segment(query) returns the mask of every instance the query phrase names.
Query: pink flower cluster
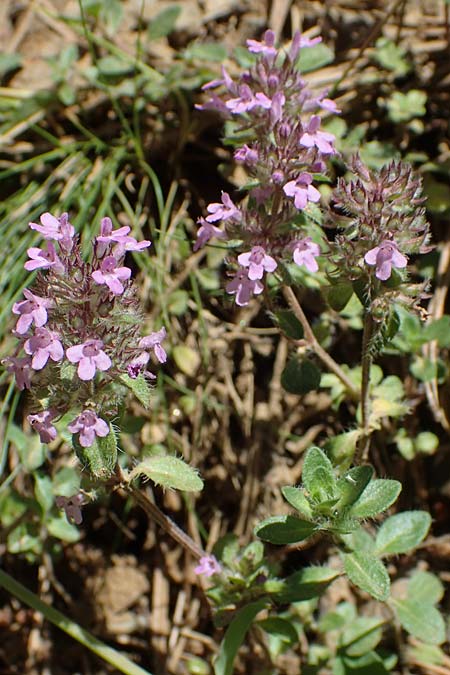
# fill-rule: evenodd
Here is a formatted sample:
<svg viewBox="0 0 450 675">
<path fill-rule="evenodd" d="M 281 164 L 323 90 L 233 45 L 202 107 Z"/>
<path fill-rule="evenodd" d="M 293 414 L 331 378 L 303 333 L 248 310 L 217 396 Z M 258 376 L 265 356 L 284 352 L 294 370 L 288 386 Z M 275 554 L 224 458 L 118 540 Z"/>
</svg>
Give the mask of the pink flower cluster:
<svg viewBox="0 0 450 675">
<path fill-rule="evenodd" d="M 321 37 L 309 38 L 296 32 L 289 50 L 285 52 L 276 48 L 274 32 L 267 30 L 261 41 L 247 40 L 247 48 L 256 61 L 236 82 L 222 67 L 222 78 L 208 83 L 203 87 L 207 92 L 220 86 L 225 93 L 220 96 L 214 93 L 206 103 L 198 107 L 202 109 L 212 108 L 233 119 L 237 137 L 240 130 L 245 131 L 246 143 L 235 149 L 234 158 L 245 165 L 251 180 L 248 199 L 237 206 L 228 193 L 223 192 L 221 202 L 208 204 L 206 217 L 200 219 L 194 251 L 214 239 L 229 239 L 242 241 L 237 257 L 235 276 L 226 284 L 226 291 L 235 296 L 236 305 L 247 305 L 252 296 L 263 293 L 265 273 L 274 273 L 281 262 L 291 261 L 312 273 L 318 270 L 317 258 L 321 253 L 319 245 L 311 240 L 304 228 L 293 225 L 300 212 L 306 212 L 321 199 L 320 191 L 313 185 L 314 174 L 326 171 L 326 161 L 335 153 L 334 136 L 322 128 L 322 114 L 335 114 L 340 112 L 334 102 L 326 97 L 326 92 L 314 93 L 307 85 L 301 75 L 297 64 L 300 51 L 320 42 Z"/>
<path fill-rule="evenodd" d="M 100 232 L 93 243 L 91 261 L 84 262 L 78 239 L 66 213 L 58 217 L 45 212 L 40 219 L 40 224 L 30 223 L 30 228 L 40 233 L 47 242 L 47 248 L 28 248 L 29 261 L 24 264 L 28 271 L 39 270 L 33 290 L 24 289 L 24 299 L 15 303 L 11 311 L 18 317 L 14 333 L 19 340 L 15 353 L 3 360 L 8 371 L 14 374 L 18 388 L 40 391 L 37 400 L 42 400 L 46 389 L 47 408 L 28 415 L 29 424 L 35 429 L 43 443 L 54 441 L 57 436 L 55 421 L 74 408 L 82 411 L 67 425 L 70 432 L 77 435 L 81 447 L 91 447 L 96 437 L 104 437 L 110 433 L 109 419 L 115 414 L 118 403 L 117 383 L 128 377 L 134 379 L 143 375 L 154 379 L 154 374 L 144 371 L 153 353 L 158 363 L 165 363 L 167 356 L 162 344 L 166 336 L 164 327 L 143 337 L 140 333 L 142 321 L 136 290 L 130 280 L 132 270 L 123 264 L 127 251 L 140 251 L 151 246 L 149 241 L 138 241 L 130 235 L 130 228 L 126 226 L 114 230 L 110 218 L 102 218 Z"/>
</svg>

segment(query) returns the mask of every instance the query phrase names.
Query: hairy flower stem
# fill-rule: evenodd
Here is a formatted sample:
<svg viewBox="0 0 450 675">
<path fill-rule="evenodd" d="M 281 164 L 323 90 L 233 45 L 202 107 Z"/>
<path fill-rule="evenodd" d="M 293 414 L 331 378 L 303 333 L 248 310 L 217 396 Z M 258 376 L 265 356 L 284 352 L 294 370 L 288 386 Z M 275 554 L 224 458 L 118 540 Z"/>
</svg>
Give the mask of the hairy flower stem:
<svg viewBox="0 0 450 675">
<path fill-rule="evenodd" d="M 305 315 L 297 298 L 292 289 L 288 286 L 282 286 L 283 294 L 288 304 L 296 317 L 302 325 L 304 333 L 304 337 L 309 346 L 328 369 L 338 377 L 345 386 L 354 401 L 358 401 L 360 397 L 359 392 L 343 370 L 336 362 L 322 347 L 315 336 L 311 327 Z"/>
<path fill-rule="evenodd" d="M 133 498 L 136 503 L 146 512 L 148 516 L 170 535 L 174 540 L 191 553 L 194 557 L 199 559 L 208 555 L 207 553 L 169 517 L 160 510 L 141 489 L 133 486 L 127 479 L 120 468 L 117 465 L 115 478 L 116 484 Z"/>
<path fill-rule="evenodd" d="M 361 422 L 362 432 L 358 442 L 354 460 L 355 464 L 359 464 L 362 461 L 366 461 L 369 453 L 370 437 L 369 423 L 370 407 L 370 371 L 373 359 L 370 349 L 370 344 L 373 333 L 373 320 L 371 314 L 366 310 L 364 314 L 361 363 L 362 367 L 361 390 Z"/>
</svg>

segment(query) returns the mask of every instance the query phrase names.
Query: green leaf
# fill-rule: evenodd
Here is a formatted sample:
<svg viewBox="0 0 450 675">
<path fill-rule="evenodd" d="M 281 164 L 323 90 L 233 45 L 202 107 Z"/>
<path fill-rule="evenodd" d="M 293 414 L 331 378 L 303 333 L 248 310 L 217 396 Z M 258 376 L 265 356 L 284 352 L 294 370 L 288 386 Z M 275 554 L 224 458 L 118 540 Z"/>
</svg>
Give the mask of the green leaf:
<svg viewBox="0 0 450 675">
<path fill-rule="evenodd" d="M 369 483 L 358 499 L 351 508 L 350 515 L 357 518 L 371 518 L 382 512 L 391 506 L 396 500 L 401 491 L 402 486 L 399 481 L 388 479 L 375 479 Z"/>
<path fill-rule="evenodd" d="M 129 73 L 133 70 L 133 65 L 124 59 L 111 55 L 102 57 L 96 61 L 96 66 L 100 75 L 108 77 L 118 77 L 123 76 Z"/>
<path fill-rule="evenodd" d="M 362 656 L 376 647 L 380 641 L 382 636 L 382 627 L 387 621 L 380 617 L 358 617 L 346 626 L 340 638 L 340 643 L 345 649 L 346 656 Z"/>
<path fill-rule="evenodd" d="M 7 548 L 8 552 L 13 554 L 30 552 L 35 554 L 39 554 L 42 551 L 43 541 L 36 523 L 21 523 L 8 534 L 7 541 Z"/>
<path fill-rule="evenodd" d="M 304 334 L 302 325 L 292 311 L 287 309 L 279 310 L 274 314 L 274 319 L 282 332 L 289 338 L 294 340 L 298 340 L 302 339 Z"/>
<path fill-rule="evenodd" d="M 346 656 L 342 657 L 341 662 L 343 667 L 342 671 L 342 675 L 389 675 L 391 668 L 388 670 L 379 655 L 373 651 L 370 652 L 358 657 L 352 657 Z"/>
<path fill-rule="evenodd" d="M 344 309 L 349 301 L 353 294 L 353 288 L 351 284 L 347 283 L 339 283 L 329 288 L 329 289 L 326 293 L 326 298 L 328 302 L 332 309 L 339 312 Z"/>
<path fill-rule="evenodd" d="M 239 551 L 239 542 L 237 536 L 231 532 L 218 539 L 220 540 L 214 545 L 213 552 L 217 559 L 224 563 L 225 566 L 233 568 L 237 560 Z"/>
<path fill-rule="evenodd" d="M 288 362 L 281 375 L 281 383 L 283 387 L 287 392 L 298 395 L 303 395 L 313 390 L 317 389 L 320 385 L 321 373 L 317 366 L 311 361 L 307 359 L 298 360 L 300 359 L 294 355 Z"/>
<path fill-rule="evenodd" d="M 189 299 L 189 295 L 186 290 L 180 289 L 179 288 L 168 296 L 166 305 L 168 312 L 177 316 L 180 316 L 186 313 L 188 306 Z"/>
<path fill-rule="evenodd" d="M 246 634 L 258 613 L 266 606 L 266 601 L 260 599 L 260 601 L 249 604 L 239 610 L 229 625 L 223 638 L 217 658 L 214 664 L 214 671 L 215 675 L 232 675 L 234 661 L 240 646 L 243 642 Z"/>
<path fill-rule="evenodd" d="M 173 358 L 177 366 L 182 372 L 192 378 L 196 373 L 200 365 L 201 361 L 199 352 L 185 345 L 176 345 L 173 350 Z"/>
<path fill-rule="evenodd" d="M 62 516 L 49 519 L 46 525 L 49 534 L 63 541 L 71 543 L 78 541 L 80 538 L 80 532 L 76 526 L 68 522 L 66 518 Z"/>
<path fill-rule="evenodd" d="M 183 51 L 183 58 L 190 60 L 195 60 L 206 61 L 207 63 L 214 62 L 222 63 L 227 57 L 227 51 L 224 45 L 220 43 L 211 43 L 193 42 Z"/>
<path fill-rule="evenodd" d="M 150 407 L 151 395 L 151 389 L 141 372 L 136 378 L 132 378 L 127 374 L 122 374 L 120 377 L 121 382 L 130 389 L 140 403 L 147 409 Z"/>
<path fill-rule="evenodd" d="M 408 584 L 408 597 L 415 602 L 427 604 L 435 604 L 441 601 L 444 594 L 444 588 L 442 583 L 438 577 L 430 572 L 422 571 L 417 571 L 412 575 Z"/>
<path fill-rule="evenodd" d="M 330 568 L 317 566 L 304 567 L 283 580 L 283 587 L 274 594 L 277 602 L 282 603 L 287 603 L 303 601 L 318 597 L 323 593 L 331 582 L 339 576 L 339 571 Z"/>
<path fill-rule="evenodd" d="M 349 466 L 356 450 L 356 445 L 361 433 L 360 429 L 357 429 L 339 434 L 327 440 L 324 446 L 328 456 L 333 460 L 333 464 L 342 470 L 343 470 Z"/>
<path fill-rule="evenodd" d="M 344 569 L 351 582 L 369 594 L 377 600 L 384 601 L 389 597 L 390 587 L 390 580 L 386 569 L 381 561 L 373 556 L 360 552 L 353 553 L 344 555 Z"/>
<path fill-rule="evenodd" d="M 49 511 L 54 502 L 53 496 L 51 479 L 48 477 L 37 472 L 34 474 L 35 484 L 35 493 L 36 499 L 41 507 L 44 514 Z"/>
<path fill-rule="evenodd" d="M 431 322 L 424 327 L 423 332 L 424 336 L 427 341 L 438 340 L 438 345 L 442 348 L 450 348 L 450 315 L 443 315 L 441 318 Z"/>
<path fill-rule="evenodd" d="M 426 108 L 427 94 L 423 91 L 412 89 L 405 94 L 399 91 L 394 91 L 386 104 L 388 110 L 389 118 L 394 122 L 407 122 L 417 117 L 423 117 L 426 113 Z"/>
<path fill-rule="evenodd" d="M 335 509 L 341 509 L 350 506 L 356 502 L 367 486 L 370 481 L 373 474 L 373 470 L 371 466 L 367 465 L 362 466 L 358 466 L 351 469 L 337 482 L 337 491 L 340 496 Z"/>
<path fill-rule="evenodd" d="M 291 622 L 280 617 L 270 617 L 257 622 L 257 625 L 267 633 L 269 651 L 274 659 L 289 647 L 295 645 L 298 641 L 298 634 Z"/>
<path fill-rule="evenodd" d="M 22 57 L 18 54 L 14 54 L 0 53 L 0 76 L 2 77 L 8 72 L 17 68 L 21 66 L 22 62 Z"/>
<path fill-rule="evenodd" d="M 309 502 L 304 493 L 304 489 L 289 486 L 285 486 L 280 489 L 284 497 L 288 502 L 292 506 L 305 518 L 308 520 L 312 519 L 313 515 L 311 507 Z"/>
<path fill-rule="evenodd" d="M 72 444 L 83 466 L 87 466 L 94 477 L 104 480 L 110 477 L 117 463 L 117 439 L 112 429 L 106 437 L 96 437 L 92 445 L 86 448 L 80 445 L 77 434 L 72 436 Z"/>
<path fill-rule="evenodd" d="M 254 534 L 264 541 L 274 544 L 282 545 L 294 543 L 302 541 L 311 535 L 315 530 L 315 524 L 298 518 L 294 516 L 286 515 L 284 516 L 274 516 L 266 519 L 255 526 L 254 530 Z"/>
<path fill-rule="evenodd" d="M 164 488 L 170 488 L 189 492 L 194 491 L 199 491 L 203 489 L 203 482 L 199 475 L 197 470 L 187 464 L 182 460 L 173 456 L 157 456 L 147 458 L 141 462 L 130 472 L 129 477 L 130 482 L 139 476 L 143 476 L 152 480 L 155 484 L 160 485 Z"/>
<path fill-rule="evenodd" d="M 318 43 L 307 49 L 302 49 L 300 54 L 299 63 L 299 70 L 303 73 L 307 73 L 318 69 L 333 62 L 334 60 L 334 53 L 328 46 L 323 43 Z"/>
<path fill-rule="evenodd" d="M 404 600 L 396 599 L 391 599 L 391 604 L 394 608 L 397 614 L 398 618 L 404 629 L 414 636 L 427 643 L 437 645 L 442 644 L 445 640 L 445 623 L 441 614 L 433 605 L 413 600 L 408 598 Z"/>
<path fill-rule="evenodd" d="M 411 69 L 411 65 L 405 57 L 406 55 L 406 51 L 402 46 L 398 45 L 393 41 L 383 37 L 381 37 L 376 42 L 376 50 L 373 56 L 376 61 L 383 67 L 393 72 L 395 75 L 400 77 L 406 75 Z"/>
<path fill-rule="evenodd" d="M 409 551 L 416 547 L 423 541 L 427 534 L 431 524 L 431 518 L 430 514 L 424 511 L 407 511 L 392 516 L 385 521 L 381 526 L 378 531 L 376 539 L 376 549 L 378 555 L 388 555 L 404 553 Z"/>
<path fill-rule="evenodd" d="M 147 34 L 150 41 L 159 39 L 168 35 L 174 30 L 176 22 L 181 12 L 181 5 L 174 5 L 164 9 L 159 13 L 156 16 L 149 24 Z"/>
<path fill-rule="evenodd" d="M 323 451 L 320 448 L 312 446 L 306 453 L 302 473 L 302 480 L 305 487 L 312 499 L 318 503 L 332 499 L 336 496 L 336 482 L 331 462 Z"/>
</svg>

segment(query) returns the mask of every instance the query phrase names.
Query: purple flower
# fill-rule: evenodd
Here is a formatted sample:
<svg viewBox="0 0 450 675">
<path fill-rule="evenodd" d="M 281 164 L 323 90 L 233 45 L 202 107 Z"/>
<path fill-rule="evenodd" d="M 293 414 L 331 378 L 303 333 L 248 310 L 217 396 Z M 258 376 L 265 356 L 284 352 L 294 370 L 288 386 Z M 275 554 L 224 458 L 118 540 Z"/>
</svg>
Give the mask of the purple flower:
<svg viewBox="0 0 450 675">
<path fill-rule="evenodd" d="M 194 570 L 195 574 L 199 575 L 203 575 L 207 577 L 211 577 L 215 574 L 221 574 L 222 569 L 215 556 L 211 555 L 201 556 L 199 563 Z"/>
<path fill-rule="evenodd" d="M 101 437 L 106 437 L 109 433 L 110 430 L 107 422 L 97 416 L 95 412 L 91 410 L 84 410 L 74 421 L 69 424 L 67 428 L 72 434 L 79 433 L 79 442 L 82 447 L 90 447 L 94 442 L 96 436 Z"/>
<path fill-rule="evenodd" d="M 35 331 L 35 334 L 24 342 L 24 349 L 27 354 L 32 356 L 31 366 L 35 370 L 40 370 L 44 368 L 49 358 L 56 362 L 62 360 L 64 353 L 64 349 L 59 339 L 59 335 L 55 332 L 47 329 L 38 327 Z"/>
<path fill-rule="evenodd" d="M 318 99 L 318 103 L 319 107 L 329 112 L 337 114 L 341 113 L 341 110 L 338 108 L 336 103 L 332 99 L 326 98 L 321 98 L 323 99 Z"/>
<path fill-rule="evenodd" d="M 335 152 L 333 145 L 335 138 L 333 134 L 319 130 L 321 119 L 318 115 L 313 115 L 306 129 L 306 132 L 300 137 L 300 144 L 305 147 L 309 148 L 316 147 L 322 154 L 334 154 Z"/>
<path fill-rule="evenodd" d="M 212 203 L 207 206 L 207 210 L 209 214 L 206 218 L 206 221 L 210 223 L 222 220 L 232 219 L 238 222 L 241 220 L 242 216 L 241 212 L 233 203 L 228 193 L 222 191 L 221 195 L 222 203 Z"/>
<path fill-rule="evenodd" d="M 1 362 L 6 365 L 8 372 L 13 373 L 15 376 L 17 386 L 21 390 L 30 389 L 31 385 L 31 374 L 32 376 L 31 358 L 28 356 L 24 357 L 8 357 Z"/>
<path fill-rule="evenodd" d="M 152 245 L 149 240 L 143 240 L 138 242 L 135 238 L 131 236 L 127 236 L 119 243 L 114 247 L 113 252 L 114 256 L 120 257 L 122 255 L 127 251 L 140 251 Z"/>
<path fill-rule="evenodd" d="M 222 79 L 217 79 L 210 81 L 206 83 L 202 86 L 202 90 L 206 90 L 220 86 L 224 86 L 232 93 L 236 93 L 237 89 L 236 85 L 228 73 L 223 65 L 222 65 L 221 69 L 222 73 Z"/>
<path fill-rule="evenodd" d="M 322 40 L 321 36 L 314 38 L 310 38 L 301 35 L 300 31 L 296 31 L 293 37 L 292 43 L 288 53 L 289 58 L 292 62 L 296 61 L 300 52 L 301 48 L 311 47 L 321 42 Z"/>
<path fill-rule="evenodd" d="M 267 254 L 262 246 L 253 246 L 251 251 L 240 254 L 237 259 L 239 264 L 243 267 L 248 269 L 248 279 L 252 281 L 262 279 L 264 272 L 272 272 L 277 268 L 277 264 L 274 258 Z"/>
<path fill-rule="evenodd" d="M 106 284 L 110 291 L 115 295 L 121 295 L 125 288 L 121 282 L 129 279 L 131 275 L 131 270 L 127 267 L 117 267 L 117 259 L 113 256 L 108 256 L 102 261 L 100 269 L 93 272 L 91 277 L 99 284 Z"/>
<path fill-rule="evenodd" d="M 229 110 L 234 114 L 244 113 L 257 107 L 261 107 L 264 109 L 270 109 L 272 106 L 272 101 L 264 93 L 260 92 L 254 94 L 246 83 L 239 86 L 239 96 L 228 100 L 225 104 L 228 110 Z"/>
<path fill-rule="evenodd" d="M 379 279 L 383 281 L 390 279 L 392 267 L 399 268 L 404 268 L 407 264 L 407 258 L 399 251 L 396 242 L 389 240 L 384 240 L 377 246 L 367 252 L 364 257 L 365 262 L 369 265 L 376 265 L 375 276 Z"/>
<path fill-rule="evenodd" d="M 302 173 L 296 180 L 290 181 L 284 185 L 283 190 L 286 195 L 294 198 L 295 207 L 300 210 L 304 209 L 307 205 L 308 202 L 312 202 L 317 203 L 320 199 L 320 192 L 311 184 L 313 179 L 311 175 L 307 173 Z"/>
<path fill-rule="evenodd" d="M 255 164 L 258 160 L 259 156 L 257 150 L 254 149 L 245 144 L 243 147 L 237 149 L 234 153 L 234 159 L 239 162 L 244 162 L 250 165 Z"/>
<path fill-rule="evenodd" d="M 30 221 L 29 227 L 34 230 L 40 232 L 45 239 L 54 240 L 59 241 L 66 250 L 70 251 L 72 247 L 72 240 L 75 233 L 74 228 L 68 219 L 68 214 L 64 213 L 58 218 L 47 212 L 40 216 L 41 226 Z"/>
<path fill-rule="evenodd" d="M 221 230 L 216 226 L 213 225 L 201 217 L 198 221 L 201 225 L 197 232 L 197 238 L 193 248 L 194 252 L 198 250 L 202 247 L 212 238 L 226 238 L 226 233 Z"/>
<path fill-rule="evenodd" d="M 277 50 L 274 46 L 275 42 L 275 34 L 272 30 L 268 30 L 264 34 L 263 39 L 264 40 L 260 42 L 255 40 L 249 39 L 246 42 L 248 49 L 252 53 L 261 53 L 266 56 L 275 57 L 277 54 Z"/>
<path fill-rule="evenodd" d="M 112 220 L 108 217 L 104 217 L 101 221 L 100 230 L 100 235 L 96 237 L 97 247 L 97 256 L 102 258 L 110 243 L 122 243 L 130 231 L 130 227 L 126 226 L 113 230 Z"/>
<path fill-rule="evenodd" d="M 55 500 L 56 508 L 63 509 L 69 522 L 78 525 L 82 523 L 82 513 L 81 508 L 86 502 L 84 495 L 82 493 L 78 493 L 70 497 L 56 496 Z"/>
<path fill-rule="evenodd" d="M 234 278 L 227 283 L 226 288 L 226 292 L 232 294 L 236 294 L 236 304 L 239 306 L 246 306 L 250 300 L 252 295 L 257 295 L 263 292 L 264 288 L 263 284 L 258 280 L 250 280 L 248 277 L 248 270 L 244 267 L 240 267 L 237 272 Z"/>
<path fill-rule="evenodd" d="M 57 435 L 57 430 L 51 423 L 56 414 L 49 410 L 45 410 L 39 413 L 27 415 L 27 419 L 35 431 L 39 434 L 41 442 L 47 444 L 54 440 Z"/>
<path fill-rule="evenodd" d="M 34 247 L 27 249 L 27 254 L 31 260 L 27 261 L 24 265 L 24 268 L 28 271 L 33 271 L 37 269 L 42 269 L 53 268 L 55 272 L 64 272 L 64 267 L 57 255 L 54 245 L 50 242 L 47 245 L 47 250 Z"/>
<path fill-rule="evenodd" d="M 131 379 L 136 379 L 143 369 L 148 362 L 150 357 L 147 352 L 143 351 L 127 366 L 127 373 Z M 149 372 L 147 375 L 151 379 L 156 379 L 156 376 Z"/>
<path fill-rule="evenodd" d="M 282 117 L 283 113 L 283 107 L 286 101 L 284 93 L 278 91 L 274 95 L 272 99 L 272 104 L 270 113 L 271 121 L 272 125 L 276 124 Z"/>
<path fill-rule="evenodd" d="M 315 258 L 320 255 L 320 248 L 317 244 L 313 242 L 311 238 L 309 237 L 296 241 L 293 247 L 293 260 L 297 265 L 306 267 L 309 272 L 317 272 L 318 268 L 318 264 Z"/>
<path fill-rule="evenodd" d="M 161 344 L 167 335 L 166 330 L 163 326 L 159 331 L 153 332 L 148 336 L 143 337 L 139 342 L 138 346 L 142 349 L 153 350 L 155 355 L 157 359 L 160 363 L 165 363 L 167 359 L 167 355 L 164 349 Z"/>
<path fill-rule="evenodd" d="M 80 379 L 84 381 L 93 380 L 97 369 L 104 371 L 108 370 L 112 364 L 110 357 L 103 351 L 103 341 L 96 339 L 90 339 L 81 344 L 70 347 L 66 350 L 66 356 L 71 363 L 78 363 L 78 367 L 77 372 Z"/>
<path fill-rule="evenodd" d="M 53 301 L 49 299 L 40 297 L 33 294 L 29 289 L 24 289 L 25 300 L 15 303 L 12 308 L 13 313 L 20 315 L 16 325 L 16 329 L 19 334 L 25 334 L 34 321 L 35 327 L 41 327 L 46 324 L 48 318 L 46 309 L 52 307 Z"/>
</svg>

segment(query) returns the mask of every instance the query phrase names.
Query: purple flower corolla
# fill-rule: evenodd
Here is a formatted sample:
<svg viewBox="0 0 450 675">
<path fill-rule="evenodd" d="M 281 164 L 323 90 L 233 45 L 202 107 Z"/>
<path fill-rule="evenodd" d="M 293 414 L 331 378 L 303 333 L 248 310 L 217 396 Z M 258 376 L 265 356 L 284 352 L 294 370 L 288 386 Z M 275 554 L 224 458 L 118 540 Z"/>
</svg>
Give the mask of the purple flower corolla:
<svg viewBox="0 0 450 675">
<path fill-rule="evenodd" d="M 45 239 L 59 241 L 61 246 L 66 250 L 70 251 L 72 247 L 72 242 L 75 232 L 73 225 L 69 222 L 67 213 L 63 213 L 60 218 L 58 218 L 47 212 L 40 216 L 40 221 L 41 225 L 32 222 L 28 223 L 30 228 L 39 232 Z"/>
<path fill-rule="evenodd" d="M 16 329 L 19 334 L 25 334 L 33 322 L 37 328 L 45 325 L 48 319 L 47 309 L 53 306 L 53 301 L 49 299 L 40 297 L 34 294 L 29 289 L 24 289 L 25 300 L 15 303 L 12 308 L 14 314 L 20 315 L 16 325 Z"/>
<path fill-rule="evenodd" d="M 100 269 L 93 272 L 92 277 L 97 284 L 105 284 L 114 295 L 120 295 L 123 293 L 124 289 L 122 282 L 128 280 L 131 275 L 131 270 L 127 267 L 117 267 L 117 259 L 113 256 L 108 256 L 102 261 Z"/>
<path fill-rule="evenodd" d="M 240 267 L 236 273 L 235 277 L 226 284 L 226 291 L 227 293 L 236 295 L 235 299 L 237 306 L 244 306 L 248 304 L 252 296 L 253 295 L 257 295 L 263 292 L 264 288 L 263 284 L 258 280 L 250 280 L 248 277 L 248 270 L 244 267 Z"/>
<path fill-rule="evenodd" d="M 197 238 L 195 243 L 193 247 L 194 252 L 198 250 L 204 246 L 210 239 L 215 238 L 226 238 L 226 233 L 221 230 L 216 226 L 213 225 L 201 217 L 198 221 L 201 225 L 197 232 Z"/>
<path fill-rule="evenodd" d="M 97 256 L 102 258 L 110 243 L 122 243 L 126 238 L 130 231 L 130 227 L 126 226 L 113 230 L 112 220 L 108 217 L 104 217 L 101 221 L 100 230 L 100 235 L 96 237 L 97 249 Z"/>
<path fill-rule="evenodd" d="M 250 252 L 245 252 L 239 255 L 237 259 L 239 264 L 243 267 L 248 269 L 248 278 L 250 281 L 254 281 L 262 279 L 265 272 L 272 272 L 277 268 L 277 264 L 274 258 L 267 254 L 262 246 L 253 246 Z"/>
<path fill-rule="evenodd" d="M 272 103 L 270 112 L 270 116 L 272 125 L 274 125 L 282 118 L 283 112 L 283 107 L 286 101 L 284 93 L 278 91 L 274 95 L 272 99 Z"/>
<path fill-rule="evenodd" d="M 270 109 L 272 106 L 272 101 L 262 92 L 253 93 L 247 84 L 243 84 L 239 86 L 239 96 L 228 100 L 225 104 L 228 110 L 229 110 L 234 114 L 239 114 L 244 113 L 257 107 L 261 107 L 264 109 Z"/>
<path fill-rule="evenodd" d="M 79 442 L 82 447 L 89 447 L 94 443 L 96 436 L 101 437 L 106 437 L 110 431 L 108 423 L 97 416 L 95 412 L 91 410 L 84 410 L 76 419 L 69 424 L 67 428 L 72 434 L 79 433 Z"/>
<path fill-rule="evenodd" d="M 371 266 L 376 266 L 375 275 L 379 280 L 384 281 L 390 278 L 392 269 L 392 267 L 399 268 L 405 268 L 407 264 L 407 258 L 399 251 L 396 242 L 389 240 L 384 240 L 377 246 L 367 252 L 364 257 L 365 262 Z"/>
<path fill-rule="evenodd" d="M 314 38 L 310 38 L 301 34 L 300 31 L 296 31 L 293 38 L 288 54 L 288 56 L 291 62 L 295 62 L 299 55 L 301 49 L 311 47 L 321 42 L 322 40 L 321 36 Z"/>
<path fill-rule="evenodd" d="M 312 202 L 317 203 L 320 199 L 320 192 L 311 184 L 313 179 L 311 175 L 307 173 L 302 173 L 297 179 L 290 181 L 284 185 L 283 190 L 286 195 L 290 197 L 294 197 L 294 203 L 296 208 L 300 210 L 304 209 L 307 205 L 308 202 Z"/>
<path fill-rule="evenodd" d="M 55 500 L 56 508 L 63 509 L 69 522 L 78 525 L 82 524 L 82 514 L 81 507 L 86 503 L 86 499 L 82 493 L 78 493 L 70 497 L 56 496 Z"/>
<path fill-rule="evenodd" d="M 234 159 L 239 162 L 244 162 L 250 165 L 254 165 L 258 161 L 259 155 L 257 150 L 252 148 L 246 144 L 240 148 L 236 149 L 234 153 Z"/>
<path fill-rule="evenodd" d="M 114 247 L 113 252 L 114 256 L 120 257 L 124 252 L 129 251 L 140 251 L 150 246 L 151 246 L 151 242 L 148 240 L 137 241 L 133 236 L 127 236 L 123 241 L 119 243 Z"/>
<path fill-rule="evenodd" d="M 111 367 L 112 363 L 111 359 L 102 349 L 104 345 L 102 341 L 97 339 L 90 339 L 81 344 L 70 347 L 66 350 L 66 356 L 71 363 L 78 363 L 77 373 L 79 378 L 84 381 L 92 380 L 95 376 L 96 370 L 105 371 Z"/>
<path fill-rule="evenodd" d="M 232 220 L 239 222 L 242 217 L 241 212 L 233 203 L 228 193 L 222 191 L 221 195 L 222 203 L 212 203 L 207 206 L 208 215 L 205 220 L 210 223 L 220 220 L 234 219 Z"/>
<path fill-rule="evenodd" d="M 267 30 L 264 34 L 263 39 L 261 42 L 251 39 L 246 40 L 247 47 L 249 52 L 258 54 L 262 54 L 266 56 L 273 57 L 277 55 L 277 50 L 274 46 L 275 42 L 275 33 L 271 30 Z"/>
<path fill-rule="evenodd" d="M 49 410 L 45 410 L 39 413 L 27 415 L 27 419 L 34 430 L 39 434 L 41 442 L 47 444 L 54 440 L 57 435 L 57 430 L 51 423 L 55 416 L 55 413 Z"/>
<path fill-rule="evenodd" d="M 156 358 L 161 363 L 165 363 L 167 359 L 167 355 L 164 349 L 161 344 L 167 335 L 166 330 L 163 326 L 159 331 L 153 332 L 148 336 L 143 337 L 138 344 L 139 348 L 149 350 L 153 350 Z"/>
<path fill-rule="evenodd" d="M 24 357 L 8 357 L 1 362 L 6 366 L 7 370 L 15 375 L 16 383 L 20 390 L 29 389 L 31 388 L 31 377 L 32 373 L 31 358 L 28 356 Z"/>
<path fill-rule="evenodd" d="M 237 87 L 233 80 L 226 70 L 223 64 L 221 68 L 222 74 L 222 79 L 215 79 L 206 83 L 202 86 L 202 90 L 207 90 L 211 88 L 215 88 L 221 86 L 221 85 L 225 86 L 230 93 L 237 93 Z"/>
<path fill-rule="evenodd" d="M 30 259 L 24 264 L 24 268 L 28 271 L 33 271 L 37 269 L 44 269 L 53 268 L 55 272 L 60 273 L 64 271 L 64 267 L 56 253 L 54 245 L 50 242 L 47 245 L 47 250 L 34 247 L 27 249 L 27 253 Z"/>
<path fill-rule="evenodd" d="M 293 247 L 293 260 L 297 265 L 306 267 L 307 270 L 312 273 L 317 272 L 318 268 L 318 264 L 315 258 L 321 254 L 319 245 L 313 242 L 311 238 L 309 237 L 296 241 Z"/>
<path fill-rule="evenodd" d="M 150 356 L 147 352 L 143 351 L 127 366 L 127 373 L 131 379 L 136 379 L 142 371 L 148 362 L 150 358 Z M 148 371 L 145 376 L 151 379 L 156 379 L 156 376 L 152 373 Z"/>
<path fill-rule="evenodd" d="M 222 569 L 215 556 L 211 555 L 201 556 L 199 563 L 194 570 L 195 574 L 199 575 L 203 575 L 207 577 L 211 577 L 215 574 L 221 574 Z"/>
<path fill-rule="evenodd" d="M 307 148 L 316 147 L 322 154 L 334 154 L 335 152 L 333 145 L 335 138 L 333 134 L 319 130 L 321 119 L 318 115 L 313 115 L 310 120 L 306 129 L 305 133 L 303 133 L 299 141 L 301 145 Z"/>
<path fill-rule="evenodd" d="M 57 333 L 42 327 L 35 330 L 35 334 L 25 341 L 24 346 L 25 352 L 32 357 L 31 366 L 34 370 L 40 370 L 44 368 L 49 358 L 56 362 L 61 360 L 64 355 L 64 350 Z"/>
</svg>

